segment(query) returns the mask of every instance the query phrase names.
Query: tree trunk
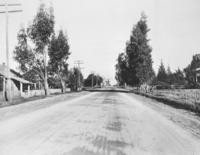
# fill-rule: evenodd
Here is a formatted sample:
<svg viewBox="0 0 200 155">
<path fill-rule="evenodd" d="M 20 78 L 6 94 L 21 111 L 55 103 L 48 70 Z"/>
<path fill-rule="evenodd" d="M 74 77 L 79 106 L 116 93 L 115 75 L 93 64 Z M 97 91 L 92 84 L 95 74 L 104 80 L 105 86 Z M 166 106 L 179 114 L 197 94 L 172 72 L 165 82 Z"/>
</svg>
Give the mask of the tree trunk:
<svg viewBox="0 0 200 155">
<path fill-rule="evenodd" d="M 66 93 L 66 87 L 65 82 L 61 77 L 61 83 L 62 89 L 62 93 Z"/>
<path fill-rule="evenodd" d="M 44 89 L 46 97 L 48 94 L 49 96 L 48 84 L 46 76 L 45 75 L 44 84 Z"/>
<path fill-rule="evenodd" d="M 43 74 L 45 74 L 44 81 L 44 88 L 46 97 L 48 95 L 49 95 L 48 87 L 48 83 L 47 79 L 48 81 L 48 76 L 46 62 L 47 64 L 46 60 L 47 62 L 47 53 L 45 49 L 44 49 L 43 53 L 44 51 L 44 69 L 45 73 Z"/>
</svg>

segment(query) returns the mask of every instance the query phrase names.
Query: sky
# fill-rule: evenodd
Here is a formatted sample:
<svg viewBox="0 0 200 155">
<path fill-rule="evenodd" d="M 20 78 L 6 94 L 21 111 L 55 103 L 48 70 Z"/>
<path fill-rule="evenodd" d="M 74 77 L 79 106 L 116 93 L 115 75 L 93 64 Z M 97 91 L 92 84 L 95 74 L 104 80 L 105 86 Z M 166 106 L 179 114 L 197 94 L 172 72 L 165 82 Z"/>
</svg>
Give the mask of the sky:
<svg viewBox="0 0 200 155">
<path fill-rule="evenodd" d="M 66 32 L 69 40 L 71 54 L 69 60 L 70 67 L 74 67 L 74 61 L 80 60 L 84 63 L 82 65 L 85 78 L 89 73 L 94 72 L 101 75 L 114 83 L 115 69 L 116 60 L 119 53 L 124 52 L 126 42 L 129 38 L 133 27 L 140 18 L 141 12 L 144 11 L 148 18 L 148 26 L 151 30 L 148 35 L 150 41 L 149 43 L 153 50 L 152 51 L 153 66 L 156 72 L 162 60 L 166 66 L 170 66 L 172 70 L 176 70 L 178 67 L 182 69 L 190 63 L 193 55 L 200 52 L 200 0 L 42 0 L 48 5 L 53 5 L 56 25 L 55 26 L 55 31 L 57 32 L 61 29 Z M 20 3 L 23 5 L 19 7 L 11 7 L 10 10 L 15 9 L 23 9 L 23 12 L 11 14 L 9 16 L 9 40 L 10 62 L 11 67 L 17 70 L 17 65 L 14 61 L 12 55 L 14 48 L 17 44 L 17 33 L 21 26 L 27 27 L 30 24 L 34 17 L 40 4 L 41 0 L 8 0 L 9 3 Z M 0 63 L 4 63 L 6 59 L 5 48 L 5 14 L 0 14 Z M 0 6 L 0 10 L 4 11 L 4 8 Z M 0 0 L 0 4 L 5 2 Z"/>
</svg>

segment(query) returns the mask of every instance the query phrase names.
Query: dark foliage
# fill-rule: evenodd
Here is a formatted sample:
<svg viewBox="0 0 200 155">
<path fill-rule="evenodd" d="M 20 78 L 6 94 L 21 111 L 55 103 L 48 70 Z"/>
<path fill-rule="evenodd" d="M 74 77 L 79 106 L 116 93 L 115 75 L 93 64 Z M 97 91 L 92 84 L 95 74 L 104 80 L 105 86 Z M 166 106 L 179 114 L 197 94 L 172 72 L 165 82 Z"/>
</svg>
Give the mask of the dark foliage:
<svg viewBox="0 0 200 155">
<path fill-rule="evenodd" d="M 194 55 L 190 64 L 184 69 L 185 77 L 187 81 L 187 87 L 190 88 L 200 88 L 200 86 L 198 82 L 196 80 L 196 69 L 199 68 L 200 68 L 200 58 L 199 54 L 195 54 L 197 55 Z"/>
<path fill-rule="evenodd" d="M 151 83 L 154 72 L 152 67 L 152 63 L 151 52 L 152 50 L 148 43 L 150 42 L 147 38 L 147 34 L 149 31 L 147 24 L 147 19 L 146 17 L 143 13 L 140 19 L 137 24 L 133 27 L 132 33 L 129 40 L 126 45 L 126 49 L 125 53 L 119 55 L 117 62 L 116 69 L 116 79 L 120 85 L 127 84 L 133 86 L 137 86 L 146 83 Z"/>
<path fill-rule="evenodd" d="M 46 47 L 48 46 L 52 33 L 53 35 L 54 29 L 54 21 L 53 10 L 51 7 L 50 9 L 46 9 L 44 4 L 41 4 L 37 13 L 31 24 L 27 30 L 24 28 L 20 29 L 20 30 L 17 37 L 18 39 L 18 44 L 15 48 L 14 53 L 14 59 L 19 63 L 19 67 L 20 69 L 23 73 L 25 78 L 30 81 L 34 82 L 35 81 L 39 81 L 43 84 L 46 96 L 48 93 L 48 88 L 47 77 L 48 79 L 47 70 L 47 63 L 46 65 L 47 60 Z M 33 49 L 28 46 L 28 41 L 33 41 L 29 44 L 33 45 Z M 29 76 L 32 75 L 34 76 Z"/>
<path fill-rule="evenodd" d="M 68 86 L 71 90 L 72 91 L 78 91 L 78 88 L 81 88 L 83 83 L 83 76 L 81 72 L 78 68 L 74 68 L 70 70 L 69 73 L 69 77 Z"/>
<path fill-rule="evenodd" d="M 64 34 L 62 30 L 60 30 L 58 36 L 53 35 L 49 45 L 49 72 L 52 80 L 54 78 L 55 80 L 60 79 L 60 85 L 62 89 L 62 92 L 65 93 L 67 80 L 68 80 L 68 65 L 67 61 L 70 54 L 69 50 L 69 46 L 67 36 L 65 35 Z"/>
<path fill-rule="evenodd" d="M 84 81 L 84 86 L 87 87 L 91 87 L 96 86 L 97 87 L 101 86 L 102 81 L 103 83 L 103 78 L 101 76 L 97 75 L 96 75 L 92 73 L 93 74 L 89 74 L 88 76 Z"/>
</svg>

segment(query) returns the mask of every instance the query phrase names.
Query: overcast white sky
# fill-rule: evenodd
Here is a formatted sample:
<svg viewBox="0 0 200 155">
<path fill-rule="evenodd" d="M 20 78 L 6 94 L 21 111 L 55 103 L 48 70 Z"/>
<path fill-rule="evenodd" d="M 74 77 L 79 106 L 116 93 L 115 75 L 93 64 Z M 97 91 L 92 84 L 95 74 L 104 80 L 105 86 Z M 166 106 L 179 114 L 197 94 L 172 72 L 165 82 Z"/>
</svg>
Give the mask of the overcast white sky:
<svg viewBox="0 0 200 155">
<path fill-rule="evenodd" d="M 129 38 L 133 25 L 139 20 L 141 12 L 144 11 L 148 17 L 148 25 L 151 30 L 149 34 L 150 44 L 153 48 L 152 55 L 154 63 L 154 68 L 156 71 L 161 59 L 173 69 L 186 67 L 190 62 L 193 54 L 200 52 L 200 0 L 45 0 L 48 6 L 50 2 L 53 4 L 56 23 L 56 31 L 62 29 L 67 32 L 69 39 L 71 55 L 69 61 L 71 67 L 73 67 L 75 60 L 83 60 L 84 74 L 85 76 L 92 71 L 94 71 L 114 82 L 116 59 L 119 53 L 124 51 L 125 47 L 125 43 Z M 17 42 L 16 36 L 21 25 L 26 26 L 32 20 L 34 15 L 35 15 L 40 2 L 39 0 L 7 0 L 11 3 L 21 2 L 23 11 L 22 13 L 10 14 L 9 21 L 9 41 L 10 52 L 12 52 Z M 5 15 L 0 13 L 0 63 L 5 62 Z M 16 65 L 11 59 L 11 63 L 12 68 L 16 69 Z M 0 10 L 5 10 L 1 6 Z M 1 4 L 5 1 L 0 0 Z"/>
</svg>

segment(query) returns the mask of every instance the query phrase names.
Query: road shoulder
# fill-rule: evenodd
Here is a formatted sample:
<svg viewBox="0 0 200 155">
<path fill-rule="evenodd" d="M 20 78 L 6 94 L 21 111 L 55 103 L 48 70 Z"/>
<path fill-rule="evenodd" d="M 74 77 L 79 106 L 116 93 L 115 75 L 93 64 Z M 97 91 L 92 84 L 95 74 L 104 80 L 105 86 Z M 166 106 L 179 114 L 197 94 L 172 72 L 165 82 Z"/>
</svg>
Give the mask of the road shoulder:
<svg viewBox="0 0 200 155">
<path fill-rule="evenodd" d="M 195 137 L 199 139 L 200 139 L 200 117 L 195 113 L 187 110 L 174 108 L 174 107 L 167 105 L 161 102 L 155 101 L 157 100 L 152 99 L 142 96 L 134 94 L 129 94 L 129 96 L 133 97 L 138 100 L 141 101 L 142 101 L 142 103 L 154 110 L 158 112 L 169 120 L 173 122 L 182 128 L 186 130 L 190 133 Z"/>
<path fill-rule="evenodd" d="M 36 100 L 27 102 L 20 104 L 9 106 L 1 108 L 0 109 L 0 121 L 4 121 L 4 120 L 18 116 L 24 114 L 28 113 L 41 109 L 47 108 L 51 106 L 59 103 L 65 101 L 69 101 L 82 96 L 89 94 L 89 92 L 75 92 L 77 93 L 72 93 L 62 94 L 54 96 L 48 97 L 41 99 Z"/>
</svg>

